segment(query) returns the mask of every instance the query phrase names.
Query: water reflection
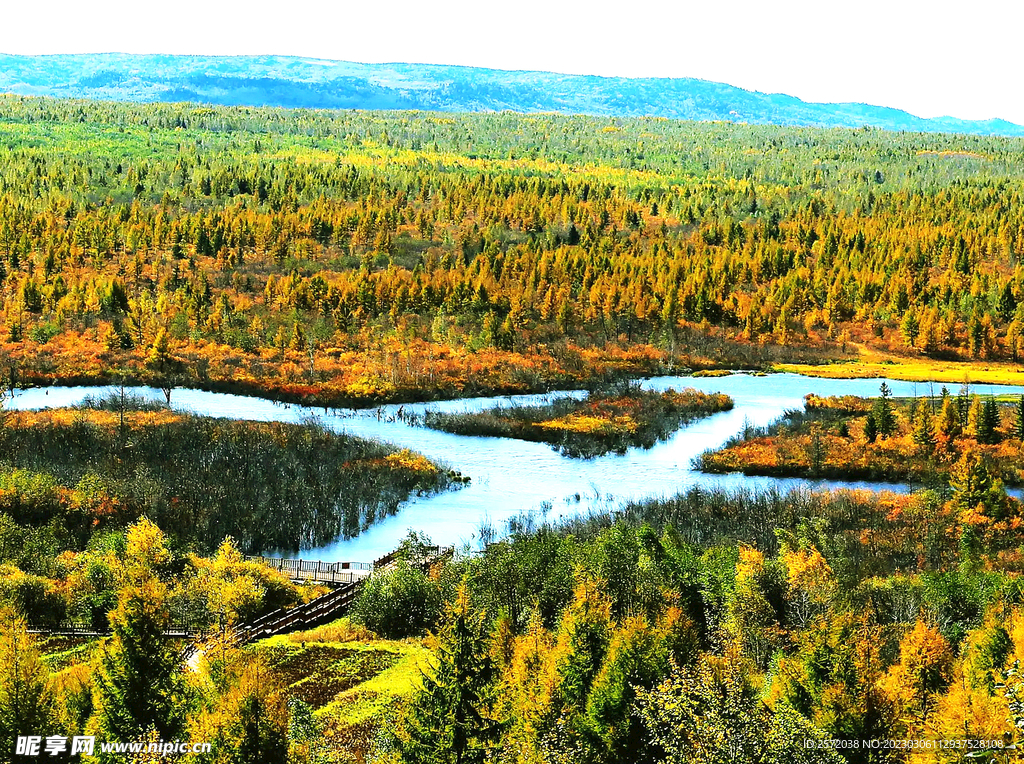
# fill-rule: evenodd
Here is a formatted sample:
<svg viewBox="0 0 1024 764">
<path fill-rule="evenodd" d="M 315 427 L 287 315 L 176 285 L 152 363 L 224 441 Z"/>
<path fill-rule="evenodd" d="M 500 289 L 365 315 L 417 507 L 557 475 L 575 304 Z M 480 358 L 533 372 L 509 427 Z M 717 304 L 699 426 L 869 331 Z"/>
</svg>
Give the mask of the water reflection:
<svg viewBox="0 0 1024 764">
<path fill-rule="evenodd" d="M 420 413 L 429 408 L 446 411 L 476 411 L 501 403 L 537 403 L 553 396 L 584 395 L 578 392 L 462 400 L 423 404 L 392 405 L 373 410 L 323 410 L 275 403 L 267 400 L 191 390 L 175 390 L 171 405 L 200 414 L 256 420 L 298 422 L 313 415 L 330 428 L 382 440 L 423 453 L 471 477 L 472 482 L 462 490 L 410 500 L 401 511 L 380 521 L 357 536 L 301 551 L 304 557 L 328 560 L 371 560 L 392 549 L 410 527 L 426 532 L 439 544 L 477 543 L 482 521 L 501 531 L 510 519 L 531 510 L 553 519 L 616 505 L 623 500 L 654 496 L 669 496 L 695 484 L 724 487 L 812 486 L 907 490 L 907 486 L 751 477 L 740 475 L 709 476 L 691 470 L 691 459 L 705 450 L 716 447 L 742 428 L 745 420 L 760 427 L 790 409 L 802 407 L 804 394 L 875 396 L 884 380 L 897 396 L 939 395 L 942 385 L 877 379 L 835 380 L 784 374 L 764 376 L 738 374 L 720 378 L 660 377 L 643 381 L 644 388 L 659 390 L 690 387 L 709 392 L 721 391 L 735 398 L 734 408 L 688 425 L 649 450 L 632 449 L 623 455 L 611 454 L 590 460 L 576 460 L 561 456 L 547 445 L 500 438 L 459 436 L 404 424 L 398 412 Z M 19 409 L 71 405 L 99 392 L 94 388 L 47 388 L 19 392 L 13 402 Z M 1021 387 L 980 385 L 971 389 L 981 394 L 1021 394 Z M 155 399 L 162 397 L 159 390 L 142 388 L 134 392 Z"/>
</svg>

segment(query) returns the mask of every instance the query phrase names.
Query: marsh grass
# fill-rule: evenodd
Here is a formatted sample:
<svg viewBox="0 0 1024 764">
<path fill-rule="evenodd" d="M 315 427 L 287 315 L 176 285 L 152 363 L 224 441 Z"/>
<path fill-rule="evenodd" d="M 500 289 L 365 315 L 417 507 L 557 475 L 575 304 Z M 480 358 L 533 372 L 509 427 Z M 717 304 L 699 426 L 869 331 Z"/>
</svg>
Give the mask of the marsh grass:
<svg viewBox="0 0 1024 764">
<path fill-rule="evenodd" d="M 95 531 L 121 527 L 144 515 L 158 524 L 178 545 L 203 553 L 210 553 L 229 534 L 247 554 L 271 549 L 296 550 L 355 535 L 379 520 L 394 514 L 411 494 L 427 494 L 465 481 L 419 455 L 379 442 L 332 431 L 313 419 L 300 424 L 228 420 L 176 412 L 147 401 L 122 399 L 116 394 L 77 408 L 14 413 L 0 430 L 0 483 L 12 485 L 0 495 L 0 509 L 21 526 L 43 527 L 58 521 L 62 529 L 58 540 L 66 548 L 83 548 Z"/>
<path fill-rule="evenodd" d="M 613 452 L 622 454 L 630 447 L 650 448 L 657 442 L 665 439 L 682 426 L 697 419 L 732 408 L 733 402 L 727 395 L 693 390 L 656 392 L 643 390 L 636 384 L 625 384 L 590 393 L 583 399 L 564 397 L 539 406 L 500 406 L 480 412 L 449 413 L 427 412 L 422 419 L 423 426 L 461 435 L 501 437 L 547 443 L 567 457 L 590 458 Z"/>
</svg>

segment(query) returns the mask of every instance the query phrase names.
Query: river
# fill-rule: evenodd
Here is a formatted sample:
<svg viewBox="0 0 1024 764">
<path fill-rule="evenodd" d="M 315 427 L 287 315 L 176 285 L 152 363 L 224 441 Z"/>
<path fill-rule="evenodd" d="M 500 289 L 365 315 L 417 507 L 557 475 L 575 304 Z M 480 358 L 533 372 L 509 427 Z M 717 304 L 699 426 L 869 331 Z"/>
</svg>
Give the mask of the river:
<svg viewBox="0 0 1024 764">
<path fill-rule="evenodd" d="M 631 449 L 625 454 L 582 460 L 564 457 L 545 444 L 506 439 L 454 435 L 405 424 L 394 417 L 400 406 L 394 404 L 373 410 L 325 410 L 278 403 L 263 399 L 185 389 L 175 389 L 171 406 L 198 414 L 251 420 L 297 422 L 313 417 L 334 429 L 381 440 L 419 452 L 472 478 L 466 487 L 408 501 L 396 515 L 384 519 L 357 536 L 300 552 L 307 559 L 370 561 L 393 549 L 410 528 L 427 533 L 435 543 L 479 546 L 481 526 L 489 526 L 500 534 L 510 519 L 530 510 L 549 519 L 615 506 L 627 499 L 672 495 L 693 485 L 732 487 L 860 487 L 906 491 L 907 486 L 857 482 L 845 483 L 724 475 L 705 475 L 690 469 L 691 459 L 705 450 L 719 446 L 748 422 L 763 426 L 789 409 L 802 408 L 804 394 L 876 396 L 884 380 L 898 397 L 940 393 L 942 385 L 877 379 L 837 380 L 785 374 L 762 375 L 736 374 L 727 377 L 699 378 L 684 376 L 656 377 L 642 382 L 643 387 L 659 390 L 690 387 L 709 392 L 720 391 L 734 397 L 735 408 L 689 424 L 649 450 Z M 54 387 L 17 391 L 10 407 L 28 409 L 74 405 L 88 396 L 103 396 L 110 388 Z M 503 402 L 529 403 L 579 392 L 473 399 L 404 405 L 405 412 L 478 410 Z M 1021 394 L 1024 388 L 979 384 L 971 389 L 981 394 Z M 132 388 L 132 393 L 163 401 L 162 392 L 151 388 Z M 959 386 L 947 385 L 954 395 Z"/>
</svg>

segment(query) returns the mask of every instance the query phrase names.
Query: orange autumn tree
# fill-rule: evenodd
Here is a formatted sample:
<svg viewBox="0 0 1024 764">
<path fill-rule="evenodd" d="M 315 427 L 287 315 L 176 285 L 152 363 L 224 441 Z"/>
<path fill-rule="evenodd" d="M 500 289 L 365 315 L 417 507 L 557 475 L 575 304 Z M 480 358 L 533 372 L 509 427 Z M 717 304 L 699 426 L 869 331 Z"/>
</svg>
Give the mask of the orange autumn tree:
<svg viewBox="0 0 1024 764">
<path fill-rule="evenodd" d="M 900 657 L 898 662 L 889 669 L 882 681 L 882 686 L 889 697 L 899 710 L 902 723 L 910 737 L 923 731 L 938 703 L 940 693 L 946 689 L 952 679 L 955 659 L 951 646 L 938 630 L 919 619 L 900 642 Z"/>
</svg>

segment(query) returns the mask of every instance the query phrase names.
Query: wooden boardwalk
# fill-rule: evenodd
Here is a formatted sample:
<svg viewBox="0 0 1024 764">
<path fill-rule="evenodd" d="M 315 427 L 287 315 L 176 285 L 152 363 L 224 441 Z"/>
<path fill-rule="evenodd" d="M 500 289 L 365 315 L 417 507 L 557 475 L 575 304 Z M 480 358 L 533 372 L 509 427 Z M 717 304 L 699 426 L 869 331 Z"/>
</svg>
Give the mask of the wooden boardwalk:
<svg viewBox="0 0 1024 764">
<path fill-rule="evenodd" d="M 443 547 L 435 546 L 422 547 L 421 556 L 410 561 L 425 570 L 440 560 L 451 556 L 454 552 L 454 546 Z M 372 570 L 382 570 L 392 567 L 400 558 L 403 551 L 399 548 L 375 560 L 372 566 Z"/>
<path fill-rule="evenodd" d="M 307 560 L 299 558 L 284 558 L 260 556 L 246 556 L 244 560 L 259 562 L 288 576 L 290 580 L 300 583 L 307 582 L 316 584 L 339 585 L 357 583 L 374 571 L 390 568 L 399 558 L 402 550 L 396 549 L 371 563 L 359 562 L 325 562 L 321 560 Z M 454 547 L 427 546 L 423 548 L 419 557 L 411 562 L 425 568 L 441 559 L 454 553 Z"/>
<path fill-rule="evenodd" d="M 296 607 L 274 611 L 237 627 L 233 641 L 238 646 L 286 632 L 311 628 L 336 619 L 347 613 L 356 601 L 361 583 L 373 571 L 387 570 L 398 560 L 398 549 L 378 559 L 372 564 L 354 570 L 343 568 L 333 570 L 323 567 L 316 568 L 321 576 L 352 576 L 348 581 L 342 582 L 331 592 Z M 412 562 L 424 569 L 454 553 L 454 547 L 424 547 L 421 555 Z M 288 568 L 286 564 L 299 561 L 282 560 L 282 569 L 297 569 L 301 567 Z M 351 565 L 351 563 L 334 563 L 330 565 Z M 325 579 L 322 583 L 332 583 Z"/>
<path fill-rule="evenodd" d="M 344 615 L 355 603 L 361 583 L 373 571 L 385 570 L 394 564 L 398 556 L 398 549 L 376 560 L 372 565 L 356 564 L 362 566 L 358 569 L 317 567 L 317 574 L 325 578 L 317 582 L 339 584 L 333 591 L 296 607 L 274 611 L 237 627 L 234 642 L 240 645 L 290 631 L 306 629 L 328 622 Z M 434 546 L 424 548 L 420 557 L 412 562 L 424 569 L 454 553 L 454 547 L 442 547 Z M 289 567 L 287 563 L 304 562 L 292 560 L 281 560 L 282 567 L 277 569 L 292 570 L 303 570 L 302 566 Z M 334 577 L 350 576 L 348 580 L 341 582 Z M 332 563 L 331 566 L 348 565 L 353 563 Z M 305 561 L 308 566 L 305 570 L 314 570 L 309 561 Z"/>
<path fill-rule="evenodd" d="M 235 630 L 231 640 L 237 647 L 285 632 L 308 629 L 326 623 L 343 615 L 351 608 L 357 598 L 360 582 L 353 582 L 338 587 L 330 592 L 301 605 L 292 608 L 275 610 L 251 621 L 239 625 Z"/>
<path fill-rule="evenodd" d="M 112 636 L 113 630 L 109 627 L 100 627 L 87 622 L 70 621 L 51 627 L 31 626 L 27 629 L 28 633 L 42 636 L 66 636 L 97 637 Z M 161 637 L 168 639 L 184 639 L 204 636 L 208 631 L 207 627 L 196 624 L 180 623 L 174 623 L 167 629 L 162 632 Z"/>
<path fill-rule="evenodd" d="M 362 582 L 374 571 L 386 570 L 394 566 L 400 557 L 400 550 L 395 550 L 371 563 L 342 562 L 246 556 L 246 561 L 258 561 L 289 576 L 293 581 L 331 586 L 332 591 L 292 608 L 281 608 L 236 626 L 228 640 L 238 646 L 290 631 L 312 628 L 340 617 L 349 611 L 355 602 Z M 170 639 L 188 639 L 193 641 L 182 653 L 183 660 L 189 660 L 201 649 L 199 643 L 211 637 L 216 631 L 216 627 L 205 624 L 177 622 L 164 632 L 162 637 Z M 85 622 L 68 622 L 55 627 L 32 627 L 30 633 L 46 636 L 104 637 L 112 634 L 111 628 L 102 629 Z M 454 547 L 424 547 L 410 562 L 424 570 L 454 553 Z"/>
</svg>

